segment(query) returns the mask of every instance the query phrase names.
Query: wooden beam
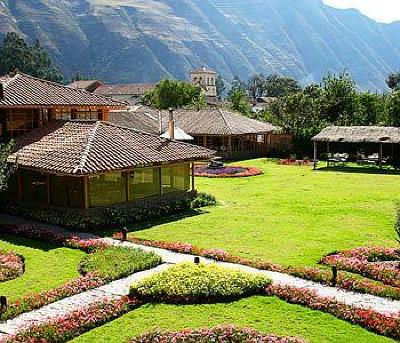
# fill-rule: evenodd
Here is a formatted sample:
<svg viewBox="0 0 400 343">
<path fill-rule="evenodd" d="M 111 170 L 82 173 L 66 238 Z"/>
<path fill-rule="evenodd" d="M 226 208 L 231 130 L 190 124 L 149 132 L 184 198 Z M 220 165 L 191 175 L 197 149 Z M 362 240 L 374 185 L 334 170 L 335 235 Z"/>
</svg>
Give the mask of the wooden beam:
<svg viewBox="0 0 400 343">
<path fill-rule="evenodd" d="M 130 174 L 135 171 L 127 171 L 126 174 L 126 201 L 129 202 L 130 200 Z"/>
<path fill-rule="evenodd" d="M 384 144 L 380 143 L 379 152 L 379 167 L 381 170 L 383 166 L 382 162 L 383 158 L 383 145 Z"/>
<path fill-rule="evenodd" d="M 191 165 L 192 175 L 192 191 L 196 190 L 195 189 L 195 175 L 194 177 L 195 172 L 194 167 L 194 161 Z"/>
<path fill-rule="evenodd" d="M 314 145 L 314 160 L 313 158 L 314 164 L 313 162 L 314 166 L 313 165 L 314 170 L 315 170 L 317 166 L 318 150 L 318 144 L 315 140 Z"/>
</svg>

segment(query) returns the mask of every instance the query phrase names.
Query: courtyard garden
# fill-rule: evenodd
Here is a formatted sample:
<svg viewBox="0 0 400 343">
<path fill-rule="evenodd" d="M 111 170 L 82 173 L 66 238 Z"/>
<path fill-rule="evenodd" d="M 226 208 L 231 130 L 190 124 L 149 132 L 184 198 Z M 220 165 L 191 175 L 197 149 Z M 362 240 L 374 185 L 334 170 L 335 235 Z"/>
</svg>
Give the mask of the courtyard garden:
<svg viewBox="0 0 400 343">
<path fill-rule="evenodd" d="M 146 248 L 154 247 L 210 258 L 220 262 L 233 263 L 268 272 L 272 271 L 294 276 L 343 289 L 372 294 L 387 299 L 400 300 L 398 265 L 400 258 L 394 227 L 396 203 L 400 189 L 397 175 L 371 174 L 330 170 L 312 171 L 310 167 L 278 165 L 276 161 L 261 159 L 241 162 L 239 166 L 260 169 L 259 175 L 241 178 L 195 178 L 199 192 L 214 194 L 218 205 L 201 208 L 187 215 L 173 216 L 152 222 L 131 225 L 128 237 L 132 244 L 132 248 L 105 240 L 63 237 L 44 231 L 39 235 L 29 230 L 12 229 L 0 234 L 0 262 L 7 266 L 8 278 L 0 279 L 0 295 L 6 295 L 9 302 L 9 310 L 0 315 L 1 320 L 11 319 L 22 313 L 127 277 L 132 274 L 165 266 L 161 258 Z M 189 341 L 200 334 L 210 340 L 227 332 L 237 338 L 258 337 L 266 342 L 390 342 L 400 338 L 400 318 L 372 310 L 363 310 L 300 288 L 276 285 L 267 277 L 248 274 L 215 265 L 196 265 L 191 262 L 169 267 L 130 285 L 130 295 L 119 300 L 100 299 L 88 307 L 33 329 L 28 335 L 16 337 L 14 342 L 26 342 L 28 337 L 46 336 L 49 342 L 148 342 L 152 336 L 185 337 Z M 338 276 L 332 280 L 332 265 L 338 269 Z M 209 197 L 202 194 L 202 202 L 207 203 Z M 136 249 L 137 244 L 148 247 Z"/>
</svg>

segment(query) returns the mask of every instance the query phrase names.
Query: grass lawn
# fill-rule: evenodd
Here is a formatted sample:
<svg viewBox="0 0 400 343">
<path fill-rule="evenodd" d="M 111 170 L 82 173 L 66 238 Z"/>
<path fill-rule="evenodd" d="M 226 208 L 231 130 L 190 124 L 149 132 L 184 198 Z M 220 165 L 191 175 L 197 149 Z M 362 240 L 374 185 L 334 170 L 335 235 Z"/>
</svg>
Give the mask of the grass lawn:
<svg viewBox="0 0 400 343">
<path fill-rule="evenodd" d="M 75 339 L 74 343 L 104 342 L 117 343 L 129 342 L 130 338 L 152 330 L 160 328 L 164 330 L 180 330 L 186 328 L 198 328 L 208 326 L 210 327 L 223 324 L 234 324 L 242 326 L 248 326 L 266 333 L 273 333 L 284 335 L 301 336 L 310 342 L 321 343 L 330 342 L 335 343 L 394 342 L 394 341 L 371 333 L 359 327 L 337 319 L 330 315 L 315 311 L 296 305 L 291 305 L 273 297 L 256 296 L 227 304 L 195 305 L 178 306 L 170 305 L 146 305 L 116 320 Z"/>
<path fill-rule="evenodd" d="M 9 251 L 11 250 L 24 256 L 26 260 L 25 262 L 26 268 L 25 274 L 21 277 L 7 282 L 0 283 L 0 295 L 6 296 L 12 301 L 31 292 L 37 292 L 50 289 L 59 286 L 68 281 L 79 276 L 78 269 L 78 264 L 86 254 L 82 251 L 68 248 L 60 248 L 44 242 L 32 240 L 11 235 L 0 234 L 0 248 Z"/>
<path fill-rule="evenodd" d="M 318 261 L 321 256 L 336 250 L 371 245 L 397 246 L 393 227 L 395 211 L 395 202 L 400 199 L 400 175 L 369 174 L 332 171 L 314 171 L 309 167 L 279 166 L 273 161 L 264 159 L 241 162 L 235 164 L 261 167 L 264 171 L 264 175 L 255 177 L 236 179 L 218 179 L 196 178 L 198 191 L 213 193 L 222 205 L 205 209 L 206 213 L 155 225 L 140 225 L 135 229 L 145 229 L 135 233 L 138 237 L 161 240 L 188 242 L 204 248 L 222 248 L 231 253 L 252 258 L 262 258 L 286 265 L 311 265 Z"/>
</svg>

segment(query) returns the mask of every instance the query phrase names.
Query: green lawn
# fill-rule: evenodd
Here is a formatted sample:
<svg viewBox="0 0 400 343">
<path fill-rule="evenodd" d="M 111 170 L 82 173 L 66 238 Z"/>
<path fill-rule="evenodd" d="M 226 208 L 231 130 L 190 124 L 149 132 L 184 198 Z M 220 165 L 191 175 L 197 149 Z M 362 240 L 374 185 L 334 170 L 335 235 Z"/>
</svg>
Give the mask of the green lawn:
<svg viewBox="0 0 400 343">
<path fill-rule="evenodd" d="M 345 249 L 359 246 L 376 245 L 396 246 L 393 224 L 395 212 L 395 202 L 400 199 L 400 175 L 391 175 L 352 173 L 333 171 L 314 171 L 309 167 L 279 166 L 274 162 L 263 159 L 238 163 L 262 168 L 266 174 L 257 177 L 236 179 L 216 179 L 196 178 L 197 187 L 200 191 L 213 193 L 220 202 L 220 206 L 207 208 L 204 214 L 185 218 L 147 227 L 135 233 L 139 237 L 151 239 L 187 242 L 206 248 L 222 248 L 232 253 L 252 258 L 262 258 L 286 265 L 312 265 L 323 255 L 338 249 Z M 136 228 L 141 229 L 143 225 Z"/>
<path fill-rule="evenodd" d="M 296 305 L 290 305 L 276 298 L 258 296 L 241 300 L 237 302 L 226 304 L 198 305 L 177 306 L 171 305 L 146 305 L 112 322 L 94 330 L 74 340 L 73 343 L 105 342 L 128 343 L 130 338 L 154 329 L 179 330 L 186 328 L 198 328 L 208 326 L 210 327 L 223 324 L 234 324 L 242 326 L 248 326 L 266 333 L 301 336 L 310 342 L 321 343 L 329 342 L 336 343 L 346 343 L 351 342 L 355 343 L 394 342 L 394 341 L 371 333 L 359 327 L 337 319 L 330 315 L 315 311 Z"/>
<path fill-rule="evenodd" d="M 11 301 L 31 292 L 37 292 L 50 289 L 59 286 L 68 281 L 74 278 L 79 277 L 78 268 L 79 263 L 86 254 L 79 250 L 64 248 L 60 248 L 47 243 L 18 237 L 16 236 L 0 234 L 0 248 L 8 251 L 12 250 L 25 257 L 26 271 L 22 277 L 6 282 L 0 283 L 0 295 L 6 295 Z"/>
</svg>

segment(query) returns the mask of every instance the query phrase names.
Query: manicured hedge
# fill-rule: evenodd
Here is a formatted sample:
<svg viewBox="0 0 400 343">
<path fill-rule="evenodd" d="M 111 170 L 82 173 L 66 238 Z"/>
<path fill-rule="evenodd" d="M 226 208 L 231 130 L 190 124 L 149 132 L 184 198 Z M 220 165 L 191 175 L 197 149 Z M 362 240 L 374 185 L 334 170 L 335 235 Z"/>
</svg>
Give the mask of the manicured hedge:
<svg viewBox="0 0 400 343">
<path fill-rule="evenodd" d="M 137 272 L 152 268 L 158 265 L 163 261 L 161 259 L 157 254 L 145 252 L 140 249 L 133 249 L 121 247 L 109 247 L 92 254 L 90 254 L 84 257 L 79 267 L 79 271 L 84 275 L 91 273 L 95 273 L 105 280 L 110 281 L 122 278 L 134 273 Z"/>
<path fill-rule="evenodd" d="M 249 328 L 240 328 L 232 325 L 220 326 L 213 328 L 203 328 L 195 330 L 188 329 L 178 332 L 172 332 L 158 331 L 147 333 L 139 337 L 132 339 L 130 343 L 170 342 L 179 343 L 208 343 L 212 342 L 217 343 L 242 343 L 246 342 L 263 343 L 306 343 L 303 339 L 292 337 L 281 337 L 274 335 L 266 335 Z"/>
<path fill-rule="evenodd" d="M 13 252 L 0 251 L 0 282 L 8 281 L 9 280 L 14 279 L 23 275 L 25 270 L 25 261 L 24 257 Z"/>
<path fill-rule="evenodd" d="M 230 269 L 219 266 L 214 263 L 208 265 L 204 264 L 183 263 L 172 266 L 167 270 L 156 274 L 136 284 L 132 285 L 130 292 L 130 296 L 144 302 L 159 302 L 185 304 L 232 301 L 241 297 L 264 293 L 264 289 L 267 285 L 271 284 L 271 280 L 262 276 L 257 276 L 234 269 Z"/>
<path fill-rule="evenodd" d="M 195 209 L 209 206 L 213 206 L 217 204 L 217 201 L 214 195 L 206 193 L 198 193 L 196 197 L 192 202 L 192 208 Z"/>
<path fill-rule="evenodd" d="M 311 267 L 286 267 L 263 260 L 253 260 L 238 256 L 232 255 L 222 249 L 205 249 L 194 246 L 189 243 L 158 241 L 138 238 L 130 236 L 129 240 L 135 243 L 169 250 L 181 253 L 195 255 L 210 258 L 219 261 L 246 265 L 254 268 L 285 273 L 298 277 L 328 285 L 332 285 L 332 274 L 329 270 Z M 400 300 L 400 288 L 387 285 L 359 276 L 355 276 L 349 273 L 339 271 L 335 286 L 343 289 L 385 297 L 397 300 Z"/>
</svg>

